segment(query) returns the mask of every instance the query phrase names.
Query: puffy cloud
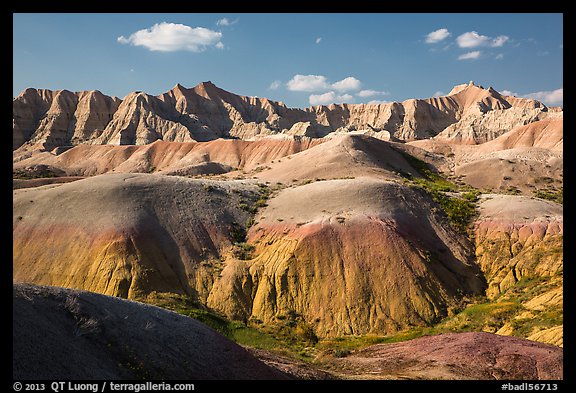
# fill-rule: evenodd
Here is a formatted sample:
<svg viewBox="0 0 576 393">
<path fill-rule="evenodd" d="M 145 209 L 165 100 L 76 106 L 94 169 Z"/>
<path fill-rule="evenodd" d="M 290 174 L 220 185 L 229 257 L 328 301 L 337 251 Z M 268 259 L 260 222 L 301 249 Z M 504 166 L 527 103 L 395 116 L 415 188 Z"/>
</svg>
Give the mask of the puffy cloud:
<svg viewBox="0 0 576 393">
<path fill-rule="evenodd" d="M 201 27 L 192 27 L 180 24 L 162 22 L 154 25 L 150 28 L 137 31 L 127 38 L 123 36 L 118 37 L 117 41 L 122 44 L 129 44 L 135 46 L 142 46 L 152 51 L 170 52 L 177 51 L 203 52 L 207 47 L 214 45 L 220 48 L 224 46 L 220 41 L 222 37 L 222 33 Z"/>
<path fill-rule="evenodd" d="M 344 94 L 336 97 L 337 102 L 343 102 L 348 103 L 353 101 L 354 99 L 354 97 L 352 95 L 348 94 Z"/>
<path fill-rule="evenodd" d="M 332 84 L 330 84 L 325 76 L 321 75 L 303 75 L 297 74 L 289 81 L 288 81 L 286 85 L 289 90 L 294 91 L 317 92 L 332 89 L 342 92 L 359 89 L 361 86 L 361 82 L 357 79 L 353 77 L 348 77 Z"/>
<path fill-rule="evenodd" d="M 521 95 L 515 92 L 508 90 L 501 90 L 499 94 L 506 96 L 510 96 L 533 99 L 542 102 L 548 105 L 563 105 L 563 87 L 555 90 L 549 91 L 543 91 L 525 94 Z"/>
<path fill-rule="evenodd" d="M 501 35 L 492 40 L 490 44 L 491 47 L 500 47 L 504 45 L 509 39 L 509 37 L 504 35 Z"/>
<path fill-rule="evenodd" d="M 436 91 L 433 96 L 434 97 L 440 97 L 445 95 L 445 93 L 441 91 Z"/>
<path fill-rule="evenodd" d="M 456 41 L 461 48 L 470 48 L 485 45 L 490 39 L 489 37 L 481 35 L 474 31 L 470 32 L 467 32 L 457 37 Z"/>
<path fill-rule="evenodd" d="M 542 102 L 548 105 L 563 105 L 563 88 L 561 88 L 551 91 L 542 91 L 523 95 L 524 98 L 529 98 L 537 100 Z"/>
<path fill-rule="evenodd" d="M 341 91 L 358 90 L 361 86 L 361 82 L 357 79 L 353 77 L 348 77 L 332 84 L 331 87 L 336 90 Z"/>
<path fill-rule="evenodd" d="M 297 74 L 286 84 L 287 88 L 292 91 L 300 91 L 311 92 L 325 90 L 329 88 L 329 85 L 325 76 L 319 75 L 303 75 Z"/>
<path fill-rule="evenodd" d="M 350 94 L 338 95 L 333 91 L 328 92 L 323 94 L 315 95 L 309 95 L 309 101 L 311 105 L 325 105 L 333 103 L 346 103 L 350 102 L 354 99 Z"/>
<path fill-rule="evenodd" d="M 318 37 L 317 39 L 316 37 L 315 43 L 318 44 L 321 42 L 322 38 L 323 37 Z"/>
<path fill-rule="evenodd" d="M 228 26 L 236 24 L 239 20 L 240 19 L 236 19 L 232 21 L 227 18 L 223 18 L 219 20 L 215 23 L 219 26 Z"/>
<path fill-rule="evenodd" d="M 389 103 L 389 101 L 381 100 L 372 100 L 367 103 L 369 104 L 384 104 Z"/>
<path fill-rule="evenodd" d="M 425 41 L 425 42 L 430 44 L 433 43 L 437 43 L 451 36 L 451 33 L 446 28 L 442 28 L 437 30 L 436 30 L 427 34 Z"/>
<path fill-rule="evenodd" d="M 219 49 L 224 49 L 224 44 L 222 42 L 219 42 L 214 46 Z"/>
<path fill-rule="evenodd" d="M 504 58 L 504 54 L 500 53 L 496 55 L 495 58 L 496 60 L 500 60 Z"/>
<path fill-rule="evenodd" d="M 362 97 L 371 97 L 377 95 L 388 95 L 389 93 L 384 91 L 368 90 L 362 90 L 356 94 L 357 96 Z"/>
<path fill-rule="evenodd" d="M 471 51 L 473 52 L 468 52 L 459 56 L 458 55 L 458 60 L 471 60 L 478 59 L 481 54 L 481 51 Z"/>
<path fill-rule="evenodd" d="M 279 80 L 275 80 L 269 85 L 268 89 L 271 90 L 277 90 L 281 85 L 281 81 Z"/>
<path fill-rule="evenodd" d="M 457 37 L 456 41 L 461 48 L 471 48 L 483 46 L 500 47 L 504 45 L 509 39 L 509 36 L 501 35 L 493 39 L 491 37 L 485 36 L 480 34 L 474 31 L 464 33 Z"/>
</svg>

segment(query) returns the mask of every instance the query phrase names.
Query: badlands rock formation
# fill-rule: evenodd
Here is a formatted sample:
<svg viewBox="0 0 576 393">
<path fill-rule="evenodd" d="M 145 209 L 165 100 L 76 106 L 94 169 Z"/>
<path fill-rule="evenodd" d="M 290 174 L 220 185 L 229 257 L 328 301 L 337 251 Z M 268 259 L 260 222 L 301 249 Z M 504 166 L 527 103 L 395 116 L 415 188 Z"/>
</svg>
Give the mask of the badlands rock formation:
<svg viewBox="0 0 576 393">
<path fill-rule="evenodd" d="M 147 300 L 178 295 L 223 316 L 267 329 L 292 322 L 319 339 L 368 334 L 385 335 L 408 330 L 426 332 L 449 326 L 475 326 L 480 330 L 563 346 L 563 206 L 537 197 L 562 201 L 563 171 L 563 111 L 532 100 L 505 96 L 472 83 L 456 86 L 447 96 L 383 104 L 344 104 L 295 109 L 264 98 L 238 96 L 205 82 L 189 90 L 179 85 L 156 97 L 137 91 L 120 100 L 95 93 L 27 89 L 14 100 L 13 271 L 14 281 L 82 289 L 125 298 Z M 421 338 L 413 342 L 374 347 L 335 361 L 341 377 L 493 379 L 562 378 L 557 348 L 506 337 L 472 333 Z M 464 197 L 476 204 L 478 216 L 469 220 L 468 235 L 455 231 L 447 217 L 467 208 L 443 203 Z M 309 375 L 302 365 L 264 355 L 268 362 L 297 375 Z M 483 193 L 478 200 L 464 188 L 465 183 Z M 461 186 L 451 185 L 432 173 L 436 172 Z M 507 309 L 508 314 L 489 314 L 498 309 Z"/>
<path fill-rule="evenodd" d="M 367 178 L 319 182 L 282 191 L 256 218 L 258 222 L 248 232 L 248 242 L 256 246 L 253 260 L 246 261 L 235 259 L 233 245 L 249 216 L 243 206 L 253 205 L 258 195 L 256 186 L 240 181 L 212 181 L 143 174 L 108 174 L 64 184 L 14 190 L 13 280 L 83 289 L 128 298 L 142 298 L 153 291 L 185 294 L 233 318 L 245 320 L 252 317 L 268 321 L 292 311 L 301 314 L 320 335 L 396 331 L 411 324 L 428 324 L 446 316 L 449 308 L 458 304 L 464 294 L 482 294 L 485 285 L 475 264 L 471 262 L 472 248 L 468 240 L 451 230 L 444 217 L 433 212 L 433 205 L 425 195 L 395 183 Z"/>
<path fill-rule="evenodd" d="M 240 230 L 250 215 L 241 204 L 253 204 L 258 197 L 257 186 L 239 182 L 230 183 L 188 179 L 182 177 L 135 174 L 112 174 L 93 177 L 65 184 L 15 190 L 13 217 L 13 280 L 83 289 L 110 295 L 135 299 L 154 291 L 185 294 L 205 302 L 222 264 L 221 257 L 230 253 L 236 232 Z"/>
<path fill-rule="evenodd" d="M 88 292 L 53 287 L 13 284 L 13 379 L 18 380 L 86 380 L 149 379 L 153 380 L 276 379 L 291 379 L 288 375 L 264 364 L 243 348 L 196 320 L 153 306 Z"/>
<path fill-rule="evenodd" d="M 464 145 L 436 138 L 411 142 L 408 144 L 433 152 L 439 159 L 434 164 L 445 173 L 451 174 L 467 184 L 479 189 L 503 192 L 516 191 L 526 195 L 531 195 L 537 190 L 544 189 L 557 190 L 562 187 L 563 179 L 563 120 L 560 112 L 560 115 L 513 128 L 495 139 L 478 145 Z"/>
<path fill-rule="evenodd" d="M 58 147 L 79 144 L 145 145 L 158 140 L 177 142 L 207 141 L 222 137 L 246 139 L 261 135 L 279 134 L 300 135 L 320 138 L 334 132 L 357 132 L 404 141 L 427 138 L 437 135 L 442 139 L 476 143 L 490 140 L 516 125 L 523 125 L 549 115 L 548 107 L 538 101 L 502 96 L 492 88 L 484 89 L 472 83 L 457 87 L 447 96 L 424 99 L 410 99 L 401 103 L 371 104 L 335 104 L 298 109 L 286 107 L 283 103 L 260 98 L 235 95 L 219 88 L 210 82 L 203 82 L 189 90 L 180 85 L 156 97 L 142 92 L 129 93 L 123 100 L 105 96 L 98 91 L 73 93 L 66 90 L 57 91 L 26 89 L 13 102 L 13 149 L 50 151 Z"/>
<path fill-rule="evenodd" d="M 407 175 L 418 177 L 418 172 L 412 167 L 403 154 L 406 149 L 402 144 L 384 141 L 363 135 L 344 134 L 342 135 L 335 135 L 323 143 L 296 154 L 266 164 L 263 170 L 250 174 L 259 179 L 272 182 L 281 182 L 289 184 L 298 181 L 310 181 L 318 179 L 334 179 L 361 176 L 367 176 L 398 180 Z"/>
<path fill-rule="evenodd" d="M 518 196 L 487 194 L 481 197 L 479 216 L 475 226 L 476 252 L 479 264 L 490 284 L 486 294 L 491 298 L 512 286 L 521 279 L 557 275 L 563 273 L 563 250 L 562 246 L 563 230 L 563 207 L 553 202 Z"/>
<path fill-rule="evenodd" d="M 247 239 L 256 246 L 255 257 L 252 261 L 230 261 L 222 272 L 222 279 L 216 282 L 207 304 L 231 317 L 246 319 L 250 317 L 269 322 L 291 313 L 303 316 L 320 336 L 394 332 L 412 325 L 426 325 L 447 316 L 449 308 L 457 305 L 462 296 L 482 293 L 485 287 L 477 266 L 469 259 L 470 245 L 465 238 L 451 230 L 443 217 L 433 213 L 432 204 L 423 194 L 395 183 L 369 178 L 361 178 L 318 182 L 281 191 L 256 217 L 257 224 L 250 228 Z"/>
<path fill-rule="evenodd" d="M 474 225 L 477 261 L 488 283 L 486 293 L 489 299 L 505 302 L 512 301 L 520 303 L 520 307 L 512 318 L 499 329 L 496 333 L 507 335 L 518 335 L 519 329 L 524 331 L 523 335 L 533 340 L 563 346 L 562 322 L 563 308 L 563 207 L 553 202 L 520 196 L 486 194 L 481 197 L 479 205 L 479 215 Z"/>
<path fill-rule="evenodd" d="M 106 96 L 98 91 L 88 91 L 73 93 L 66 90 L 56 91 L 29 88 L 23 91 L 13 102 L 13 150 L 27 142 L 34 144 L 39 144 L 50 149 L 59 146 L 82 143 L 103 132 L 107 125 L 111 121 L 121 102 L 119 98 Z"/>
<path fill-rule="evenodd" d="M 528 340 L 485 333 L 469 332 L 471 333 L 454 333 L 425 337 L 399 343 L 374 345 L 358 351 L 347 357 L 335 360 L 328 367 L 341 377 L 355 379 L 432 379 L 455 380 L 557 380 L 563 378 L 563 354 L 561 349 L 552 345 L 537 343 Z"/>
<path fill-rule="evenodd" d="M 250 170 L 269 162 L 304 150 L 324 142 L 318 139 L 313 140 L 306 137 L 291 137 L 289 138 L 268 138 L 255 141 L 227 140 L 221 139 L 208 142 L 169 142 L 159 141 L 143 146 L 111 146 L 79 145 L 57 155 L 47 152 L 35 154 L 14 163 L 14 170 L 25 170 L 40 165 L 48 165 L 52 171 L 60 175 L 64 173 L 70 176 L 89 176 L 111 172 L 130 173 L 155 173 L 185 175 L 203 174 L 204 175 L 222 173 L 238 168 Z"/>
</svg>

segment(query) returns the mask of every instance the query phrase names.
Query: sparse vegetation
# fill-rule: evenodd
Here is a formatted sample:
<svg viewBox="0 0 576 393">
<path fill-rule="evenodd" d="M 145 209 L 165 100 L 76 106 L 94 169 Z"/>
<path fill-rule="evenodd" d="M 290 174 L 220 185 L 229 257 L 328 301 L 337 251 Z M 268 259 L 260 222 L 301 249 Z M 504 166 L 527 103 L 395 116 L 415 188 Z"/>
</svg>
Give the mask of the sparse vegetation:
<svg viewBox="0 0 576 393">
<path fill-rule="evenodd" d="M 442 177 L 439 173 L 435 172 L 423 161 L 406 153 L 400 152 L 403 156 L 410 164 L 422 176 L 417 178 L 402 171 L 401 173 L 407 180 L 411 186 L 421 189 L 427 193 L 433 201 L 440 205 L 441 208 L 448 218 L 453 226 L 461 233 L 466 233 L 469 226 L 476 214 L 476 202 L 481 192 L 467 185 L 463 186 L 457 185 Z"/>
<path fill-rule="evenodd" d="M 13 170 L 13 178 L 16 179 L 27 180 L 39 178 L 53 178 L 58 176 L 58 175 L 44 166 L 37 166 L 39 167 L 28 169 Z"/>
<path fill-rule="evenodd" d="M 318 339 L 313 330 L 297 313 L 289 312 L 278 319 L 278 322 L 264 326 L 262 321 L 253 317 L 246 321 L 232 321 L 213 311 L 205 308 L 188 296 L 173 294 L 153 292 L 141 301 L 161 307 L 201 321 L 215 330 L 241 345 L 266 350 L 302 360 L 308 361 L 312 360 L 304 350 L 317 343 Z"/>
<path fill-rule="evenodd" d="M 252 259 L 252 253 L 255 249 L 256 248 L 252 245 L 244 242 L 239 242 L 241 243 L 235 243 L 235 247 L 233 253 L 235 257 L 241 260 L 247 260 Z"/>
<path fill-rule="evenodd" d="M 558 189 L 560 190 L 551 190 L 553 191 L 545 190 L 536 190 L 533 195 L 538 198 L 552 201 L 561 204 L 563 204 L 563 189 Z"/>
<path fill-rule="evenodd" d="M 232 239 L 233 243 L 241 243 L 246 241 L 246 236 L 247 234 L 245 229 L 237 223 L 233 222 L 230 227 L 229 232 Z"/>
</svg>

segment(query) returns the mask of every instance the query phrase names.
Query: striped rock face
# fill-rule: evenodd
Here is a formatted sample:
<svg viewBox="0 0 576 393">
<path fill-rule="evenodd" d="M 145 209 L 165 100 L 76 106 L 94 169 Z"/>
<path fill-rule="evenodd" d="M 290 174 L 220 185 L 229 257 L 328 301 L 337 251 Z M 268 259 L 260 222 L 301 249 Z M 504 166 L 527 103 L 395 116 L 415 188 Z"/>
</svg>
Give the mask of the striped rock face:
<svg viewBox="0 0 576 393">
<path fill-rule="evenodd" d="M 222 255 L 228 253 L 234 240 L 231 232 L 248 218 L 248 213 L 239 207 L 241 200 L 251 201 L 257 198 L 256 187 L 237 182 L 233 185 L 223 182 L 201 181 L 178 177 L 137 174 L 113 174 L 98 176 L 70 183 L 18 190 L 14 191 L 13 271 L 15 281 L 78 288 L 115 296 L 137 298 L 154 291 L 187 294 L 201 301 L 207 297 Z"/>
<path fill-rule="evenodd" d="M 480 215 L 475 225 L 476 251 L 479 264 L 486 276 L 489 286 L 487 293 L 489 297 L 493 297 L 511 287 L 523 278 L 560 275 L 563 271 L 563 210 L 561 205 L 548 201 L 519 196 L 488 194 L 482 197 L 480 205 Z"/>
<path fill-rule="evenodd" d="M 300 315 L 322 336 L 393 332 L 411 325 L 423 325 L 446 316 L 450 307 L 455 306 L 463 294 L 480 294 L 485 288 L 477 267 L 468 260 L 472 249 L 466 239 L 453 231 L 432 210 L 432 204 L 423 194 L 397 183 L 367 178 L 317 182 L 281 191 L 256 218 L 257 223 L 249 231 L 249 241 L 256 246 L 254 260 L 227 265 L 208 300 L 208 305 L 232 316 L 253 317 L 269 323 L 293 313 Z M 231 298 L 242 298 L 244 302 L 234 302 Z"/>
</svg>

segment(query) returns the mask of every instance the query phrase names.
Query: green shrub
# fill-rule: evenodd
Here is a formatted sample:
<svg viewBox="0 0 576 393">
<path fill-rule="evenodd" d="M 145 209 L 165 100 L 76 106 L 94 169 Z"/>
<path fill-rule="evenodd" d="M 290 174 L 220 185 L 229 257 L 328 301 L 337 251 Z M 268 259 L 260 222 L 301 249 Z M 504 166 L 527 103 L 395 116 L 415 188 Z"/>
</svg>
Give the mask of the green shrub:
<svg viewBox="0 0 576 393">
<path fill-rule="evenodd" d="M 237 243 L 235 244 L 235 248 L 233 252 L 235 257 L 241 260 L 248 260 L 252 259 L 252 253 L 255 249 L 255 248 L 252 244 L 241 242 L 243 243 Z"/>
<path fill-rule="evenodd" d="M 561 189 L 559 190 L 552 191 L 544 190 L 539 190 L 535 191 L 533 195 L 538 198 L 552 201 L 561 204 L 563 204 L 563 190 Z"/>
<path fill-rule="evenodd" d="M 348 356 L 351 352 L 350 350 L 346 349 L 337 349 L 333 351 L 333 356 L 337 358 L 340 358 Z"/>
</svg>

